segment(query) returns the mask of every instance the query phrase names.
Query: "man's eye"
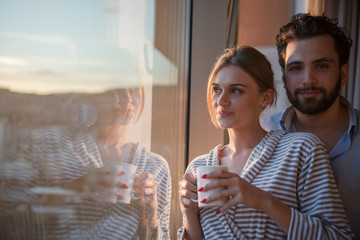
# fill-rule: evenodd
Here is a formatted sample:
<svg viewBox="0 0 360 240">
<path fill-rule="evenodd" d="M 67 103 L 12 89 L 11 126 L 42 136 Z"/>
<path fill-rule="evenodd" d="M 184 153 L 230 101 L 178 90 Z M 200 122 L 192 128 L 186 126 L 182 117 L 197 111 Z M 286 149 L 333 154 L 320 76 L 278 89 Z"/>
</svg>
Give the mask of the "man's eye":
<svg viewBox="0 0 360 240">
<path fill-rule="evenodd" d="M 317 64 L 316 67 L 318 69 L 327 69 L 329 66 L 326 64 Z"/>
<path fill-rule="evenodd" d="M 301 66 L 292 66 L 288 68 L 288 71 L 293 72 L 299 71 L 303 69 L 302 68 Z"/>
</svg>

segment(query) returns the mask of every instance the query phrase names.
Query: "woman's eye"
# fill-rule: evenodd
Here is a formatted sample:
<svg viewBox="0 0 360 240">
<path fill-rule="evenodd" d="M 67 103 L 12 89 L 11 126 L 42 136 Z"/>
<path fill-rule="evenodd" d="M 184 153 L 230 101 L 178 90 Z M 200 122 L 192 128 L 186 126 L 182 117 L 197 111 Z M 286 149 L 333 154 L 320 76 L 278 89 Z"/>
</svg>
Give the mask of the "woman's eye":
<svg viewBox="0 0 360 240">
<path fill-rule="evenodd" d="M 215 94 L 220 94 L 221 93 L 221 89 L 217 87 L 215 87 L 214 86 L 213 91 Z"/>
<path fill-rule="evenodd" d="M 233 90 L 232 88 L 232 93 L 239 94 L 243 93 L 243 90 L 242 90 L 238 88 L 234 88 Z"/>
</svg>

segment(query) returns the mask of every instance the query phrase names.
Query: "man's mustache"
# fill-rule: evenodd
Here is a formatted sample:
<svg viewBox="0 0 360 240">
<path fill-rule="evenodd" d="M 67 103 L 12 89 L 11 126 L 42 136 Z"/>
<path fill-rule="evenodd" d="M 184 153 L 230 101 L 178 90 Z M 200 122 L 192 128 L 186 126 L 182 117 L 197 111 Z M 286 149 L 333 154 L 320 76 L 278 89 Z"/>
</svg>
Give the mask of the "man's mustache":
<svg viewBox="0 0 360 240">
<path fill-rule="evenodd" d="M 320 87 L 314 87 L 304 86 L 306 87 L 297 88 L 294 93 L 295 95 L 298 94 L 303 93 L 301 92 L 315 91 L 324 93 L 326 92 L 324 88 Z"/>
</svg>

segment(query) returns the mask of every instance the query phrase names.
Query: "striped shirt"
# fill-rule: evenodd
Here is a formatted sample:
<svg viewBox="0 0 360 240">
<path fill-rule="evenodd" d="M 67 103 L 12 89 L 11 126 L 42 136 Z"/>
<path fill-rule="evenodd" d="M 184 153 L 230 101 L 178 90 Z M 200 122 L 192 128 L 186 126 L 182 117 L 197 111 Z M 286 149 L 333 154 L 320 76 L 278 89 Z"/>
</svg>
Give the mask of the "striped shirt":
<svg viewBox="0 0 360 240">
<path fill-rule="evenodd" d="M 0 164 L 0 178 L 4 184 L 0 185 L 1 200 L 0 205 L 0 239 L 99 239 L 103 240 L 122 239 L 139 239 L 138 229 L 141 219 L 143 207 L 135 201 L 128 205 L 120 203 L 114 204 L 95 201 L 92 194 L 64 189 L 59 187 L 63 184 L 75 183 L 77 179 L 87 174 L 90 169 L 102 167 L 103 163 L 100 157 L 96 144 L 89 133 L 87 127 L 68 127 L 51 126 L 36 128 L 26 134 L 19 132 L 21 136 L 18 140 L 17 145 L 18 150 L 9 162 Z M 158 207 L 157 211 L 158 217 L 158 239 L 170 239 L 169 227 L 171 192 L 171 179 L 168 164 L 165 159 L 158 155 L 147 151 L 142 147 L 136 144 L 131 144 L 135 156 L 132 162 L 140 172 L 149 171 L 158 183 L 157 192 Z"/>
<path fill-rule="evenodd" d="M 200 208 L 200 222 L 205 239 L 311 239 L 351 239 L 352 235 L 339 196 L 324 145 L 314 135 L 306 133 L 290 133 L 280 130 L 269 132 L 254 149 L 243 170 L 240 177 L 257 187 L 272 194 L 291 208 L 291 218 L 288 235 L 268 216 L 263 212 L 253 209 L 241 204 L 232 207 L 224 213 L 216 214 L 216 207 L 210 207 Z M 219 165 L 218 155 L 225 147 L 220 145 L 207 154 L 194 159 L 189 165 L 186 171 L 196 176 L 198 167 L 208 165 Z M 184 238 L 184 226 L 178 230 L 178 239 Z"/>
<path fill-rule="evenodd" d="M 330 164 L 334 173 L 335 179 L 344 208 L 346 216 L 347 216 L 352 230 L 356 236 L 356 239 L 360 239 L 360 187 L 360 123 L 360 111 L 353 108 L 351 104 L 344 97 L 340 95 L 340 103 L 347 108 L 349 116 L 348 128 L 343 135 L 329 151 Z M 293 106 L 289 106 L 286 110 L 269 115 L 261 119 L 262 127 L 266 130 L 282 129 L 291 132 L 298 132 L 293 122 L 295 113 L 295 109 Z"/>
</svg>

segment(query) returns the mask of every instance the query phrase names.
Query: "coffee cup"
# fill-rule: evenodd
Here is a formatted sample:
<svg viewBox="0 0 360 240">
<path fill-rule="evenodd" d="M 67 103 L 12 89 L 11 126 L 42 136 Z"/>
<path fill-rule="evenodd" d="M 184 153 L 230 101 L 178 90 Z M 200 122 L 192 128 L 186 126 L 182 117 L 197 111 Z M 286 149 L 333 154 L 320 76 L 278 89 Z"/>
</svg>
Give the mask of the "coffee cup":
<svg viewBox="0 0 360 240">
<path fill-rule="evenodd" d="M 132 196 L 133 186 L 134 181 L 136 174 L 137 169 L 135 165 L 126 163 L 122 163 L 118 164 L 112 164 L 108 165 L 109 169 L 111 173 L 110 178 L 107 179 L 111 183 L 111 187 L 107 188 L 105 196 L 107 202 L 113 203 L 117 203 L 122 202 L 120 203 L 130 204 Z"/>
<path fill-rule="evenodd" d="M 212 180 L 213 179 L 200 178 L 205 174 L 207 174 L 211 172 L 215 172 L 228 171 L 228 168 L 225 166 L 218 165 L 216 166 L 206 166 L 198 167 L 197 170 L 197 185 L 198 189 L 207 183 L 211 182 Z M 220 187 L 218 188 L 213 189 L 206 191 L 198 191 L 198 206 L 201 207 L 205 207 L 222 206 L 227 200 L 227 198 L 224 198 L 220 199 L 207 203 L 201 203 L 201 200 L 207 197 L 224 189 L 227 189 L 224 187 Z"/>
</svg>

